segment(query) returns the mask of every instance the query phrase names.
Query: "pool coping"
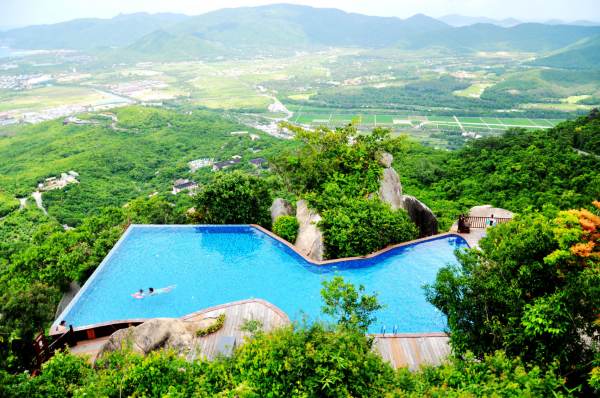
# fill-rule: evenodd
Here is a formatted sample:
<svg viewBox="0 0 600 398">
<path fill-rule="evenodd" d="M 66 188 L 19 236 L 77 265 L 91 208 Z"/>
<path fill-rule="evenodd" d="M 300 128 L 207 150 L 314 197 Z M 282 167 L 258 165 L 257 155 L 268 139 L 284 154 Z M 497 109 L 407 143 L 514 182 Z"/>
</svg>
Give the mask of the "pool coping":
<svg viewBox="0 0 600 398">
<path fill-rule="evenodd" d="M 247 224 L 250 226 L 258 230 L 285 245 L 292 250 L 306 261 L 314 265 L 320 266 L 324 266 L 332 264 L 336 264 L 342 262 L 349 262 L 361 260 L 371 259 L 396 249 L 430 241 L 441 239 L 452 236 L 461 238 L 466 243 L 467 247 L 471 248 L 465 238 L 455 232 L 448 232 L 434 235 L 388 246 L 382 249 L 364 256 L 347 257 L 343 258 L 327 260 L 315 260 L 307 256 L 303 253 L 292 243 L 278 236 L 272 232 L 261 226 L 256 224 Z"/>
<path fill-rule="evenodd" d="M 449 232 L 430 236 L 392 245 L 368 255 L 328 260 L 314 260 L 298 250 L 293 244 L 261 226 L 256 224 L 226 224 L 222 225 L 214 224 L 130 224 L 105 257 L 65 308 L 54 321 L 50 327 L 49 336 L 58 336 L 65 332 L 57 330 L 63 314 L 68 313 L 106 265 L 134 228 L 195 228 L 202 227 L 206 228 L 249 227 L 259 231 L 284 245 L 307 262 L 313 265 L 320 266 L 371 259 L 396 249 L 430 241 L 437 240 L 452 236 L 461 238 L 470 249 L 467 241 L 457 233 Z M 134 318 L 123 320 L 114 320 L 74 327 L 73 331 L 83 331 L 112 325 L 141 323 L 155 318 Z M 386 337 L 395 336 L 406 336 L 427 337 L 433 335 L 448 335 L 443 332 L 426 332 L 422 333 L 370 334 L 374 336 Z M 225 303 L 220 306 L 226 306 L 231 303 Z"/>
</svg>

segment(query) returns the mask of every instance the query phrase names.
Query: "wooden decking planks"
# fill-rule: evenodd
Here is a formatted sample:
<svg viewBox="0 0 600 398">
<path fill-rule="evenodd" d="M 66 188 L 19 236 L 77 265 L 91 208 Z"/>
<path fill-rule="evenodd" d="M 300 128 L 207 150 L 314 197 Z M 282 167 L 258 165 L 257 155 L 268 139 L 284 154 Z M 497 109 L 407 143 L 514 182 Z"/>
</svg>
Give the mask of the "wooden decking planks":
<svg viewBox="0 0 600 398">
<path fill-rule="evenodd" d="M 430 335 L 403 335 L 375 336 L 374 349 L 387 361 L 395 368 L 407 367 L 411 370 L 417 370 L 422 365 L 439 365 L 450 353 L 449 340 L 448 336 L 441 334 L 434 334 Z"/>
<path fill-rule="evenodd" d="M 248 320 L 257 320 L 262 323 L 264 331 L 269 331 L 290 323 L 289 319 L 286 314 L 273 305 L 263 300 L 255 299 L 251 299 L 210 308 L 197 313 L 191 314 L 183 318 L 184 321 L 197 322 L 207 318 L 214 318 L 223 313 L 225 314 L 225 322 L 223 328 L 216 332 L 210 335 L 196 339 L 194 346 L 187 358 L 191 360 L 198 358 L 210 360 L 214 358 L 218 353 L 218 348 L 219 342 L 223 337 L 228 336 L 234 337 L 237 345 L 242 344 L 248 333 L 240 330 L 243 324 Z"/>
<path fill-rule="evenodd" d="M 181 319 L 187 322 L 199 322 L 208 318 L 215 318 L 224 312 L 225 322 L 222 329 L 208 336 L 196 338 L 192 348 L 187 356 L 188 360 L 202 359 L 211 360 L 218 356 L 219 342 L 225 337 L 233 337 L 237 345 L 243 344 L 244 340 L 248 333 L 240 330 L 243 324 L 248 320 L 257 320 L 262 323 L 264 331 L 268 331 L 290 324 L 288 316 L 275 306 L 263 300 L 257 299 L 252 299 L 225 304 L 207 309 L 186 316 Z M 450 354 L 449 340 L 448 336 L 442 333 L 433 333 L 418 335 L 374 335 L 374 349 L 395 368 L 405 367 L 415 371 L 423 364 L 438 365 Z M 80 342 L 70 350 L 76 354 L 89 356 L 93 362 L 107 337 Z"/>
</svg>

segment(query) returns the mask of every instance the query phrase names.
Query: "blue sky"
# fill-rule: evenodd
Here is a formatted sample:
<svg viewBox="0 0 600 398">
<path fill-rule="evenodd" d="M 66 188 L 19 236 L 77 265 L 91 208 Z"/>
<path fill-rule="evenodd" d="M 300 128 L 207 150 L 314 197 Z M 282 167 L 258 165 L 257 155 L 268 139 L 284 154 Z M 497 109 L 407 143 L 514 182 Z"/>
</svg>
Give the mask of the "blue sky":
<svg viewBox="0 0 600 398">
<path fill-rule="evenodd" d="M 523 20 L 538 20 L 558 19 L 570 21 L 580 19 L 600 21 L 600 0 L 290 0 L 284 1 L 242 0 L 83 0 L 0 0 L 0 27 L 9 27 L 58 22 L 83 17 L 95 17 L 108 18 L 118 14 L 144 11 L 149 12 L 173 12 L 194 15 L 221 8 L 228 7 L 250 6 L 285 2 L 310 5 L 318 7 L 331 7 L 343 9 L 347 11 L 372 15 L 408 17 L 417 13 L 422 13 L 435 17 L 451 14 L 459 14 L 473 16 L 484 16 L 498 19 L 513 17 Z"/>
</svg>

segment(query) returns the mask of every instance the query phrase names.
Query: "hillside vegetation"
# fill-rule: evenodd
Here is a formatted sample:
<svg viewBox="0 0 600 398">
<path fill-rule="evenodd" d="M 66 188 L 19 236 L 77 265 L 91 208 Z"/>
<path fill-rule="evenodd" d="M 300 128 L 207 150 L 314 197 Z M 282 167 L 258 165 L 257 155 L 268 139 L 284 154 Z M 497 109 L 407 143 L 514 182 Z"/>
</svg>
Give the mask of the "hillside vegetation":
<svg viewBox="0 0 600 398">
<path fill-rule="evenodd" d="M 80 174 L 79 183 L 68 185 L 65 189 L 52 191 L 43 194 L 44 201 L 50 214 L 64 224 L 78 225 L 85 216 L 105 206 L 120 206 L 137 197 L 155 192 L 169 190 L 175 179 L 191 177 L 187 162 L 199 158 L 213 158 L 217 161 L 230 159 L 234 155 L 241 155 L 244 161 L 239 167 L 248 167 L 247 159 L 265 155 L 254 154 L 247 149 L 267 149 L 276 141 L 263 134 L 258 142 L 252 142 L 247 136 L 231 136 L 229 132 L 247 129 L 212 113 L 194 111 L 191 115 L 153 108 L 130 107 L 119 109 L 115 113 L 119 120 L 117 129 L 113 129 L 106 118 L 97 118 L 102 121 L 100 125 L 63 125 L 59 120 L 28 127 L 19 128 L 14 136 L 0 138 L 0 190 L 15 196 L 27 196 L 36 189 L 38 183 L 49 177 L 73 170 Z M 210 174 L 210 168 L 196 172 L 198 180 L 206 180 Z"/>
<path fill-rule="evenodd" d="M 590 116 L 559 124 L 556 128 L 543 131 L 528 131 L 517 129 L 509 131 L 500 137 L 493 137 L 473 141 L 460 150 L 446 154 L 417 147 L 409 147 L 403 156 L 397 156 L 396 167 L 401 171 L 405 191 L 424 200 L 442 219 L 442 225 L 449 227 L 451 221 L 456 219 L 459 213 L 475 205 L 487 203 L 519 213 L 548 208 L 565 209 L 571 207 L 583 207 L 600 197 L 600 158 L 579 153 L 575 149 L 586 149 L 596 152 L 599 134 L 597 112 L 592 112 Z"/>
<path fill-rule="evenodd" d="M 352 127 L 339 130 L 298 131 L 298 139 L 272 151 L 276 174 L 263 179 L 239 172 L 217 173 L 206 181 L 205 195 L 196 196 L 197 212 L 187 212 L 192 203 L 164 191 L 150 198 L 143 194 L 123 207 L 92 208 L 93 216 L 84 217 L 76 229 L 64 230 L 54 217 L 29 206 L 0 220 L 0 335 L 9 337 L 0 340 L 0 392 L 5 396 L 136 395 L 158 396 L 168 394 L 211 396 L 347 396 L 508 395 L 532 397 L 590 395 L 600 388 L 598 349 L 585 342 L 598 340 L 598 257 L 600 216 L 590 203 L 599 195 L 599 158 L 575 152 L 583 143 L 596 142 L 598 113 L 544 131 L 513 130 L 501 137 L 478 140 L 455 153 L 429 149 L 401 138 L 390 139 L 384 129 L 357 138 Z M 93 368 L 70 354 L 60 354 L 44 366 L 40 377 L 31 378 L 20 372 L 31 367 L 33 336 L 51 323 L 60 294 L 73 279 L 84 283 L 130 223 L 187 223 L 209 217 L 212 222 L 268 222 L 268 204 L 273 196 L 303 197 L 323 213 L 327 244 L 334 255 L 348 255 L 391 237 L 391 241 L 411 238 L 393 235 L 398 231 L 408 234 L 411 230 L 401 211 L 396 221 L 388 207 L 367 195 L 375 190 L 382 169 L 376 158 L 380 150 L 394 152 L 406 193 L 415 194 L 448 221 L 472 204 L 490 203 L 522 213 L 515 221 L 493 230 L 481 243 L 482 251 L 460 254 L 460 266 L 444 269 L 428 291 L 430 301 L 448 316 L 453 348 L 458 356 L 445 365 L 412 373 L 402 369 L 395 371 L 372 352 L 372 340 L 362 334 L 378 305 L 376 297 L 335 279 L 324 286 L 324 313 L 336 315 L 337 325 L 301 325 L 265 334 L 254 328 L 250 340 L 229 359 L 188 363 L 170 353 L 160 352 L 143 358 L 125 351 L 107 356 Z M 229 126 L 226 121 L 206 112 L 185 116 L 141 107 L 120 110 L 120 125 L 152 148 L 152 135 L 171 133 L 163 118 L 169 116 L 173 125 L 190 121 L 190 128 Z M 198 145 L 217 138 L 187 132 L 178 139 Z M 43 133 L 33 128 L 8 139 L 34 139 Z M 139 152 L 121 149 L 117 162 L 127 162 Z M 23 174 L 34 176 L 39 165 L 19 163 Z M 86 128 L 97 134 L 125 134 L 98 127 Z M 72 134 L 75 126 L 48 125 Z M 180 156 L 164 147 L 158 154 Z M 235 203 L 220 200 L 234 193 Z M 585 207 L 563 213 L 558 210 Z"/>
</svg>

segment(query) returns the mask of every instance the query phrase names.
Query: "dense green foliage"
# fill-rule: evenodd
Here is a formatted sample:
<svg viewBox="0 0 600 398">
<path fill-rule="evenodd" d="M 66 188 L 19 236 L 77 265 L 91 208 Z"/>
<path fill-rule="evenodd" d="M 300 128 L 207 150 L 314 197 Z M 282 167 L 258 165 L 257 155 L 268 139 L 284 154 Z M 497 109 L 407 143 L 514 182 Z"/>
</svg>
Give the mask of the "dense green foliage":
<svg viewBox="0 0 600 398">
<path fill-rule="evenodd" d="M 252 157 L 257 157 L 247 150 L 251 147 L 258 149 L 268 148 L 275 140 L 263 134 L 259 143 L 254 143 L 247 137 L 229 135 L 230 131 L 239 131 L 242 127 L 213 113 L 194 111 L 191 115 L 162 109 L 138 107 L 119 108 L 115 113 L 119 120 L 117 130 L 111 129 L 110 119 L 97 117 L 99 125 L 63 125 L 60 120 L 19 128 L 16 135 L 8 137 L 0 137 L 0 189 L 11 195 L 28 196 L 44 178 L 59 175 L 70 170 L 80 173 L 79 184 L 72 184 L 61 190 L 50 191 L 43 194 L 44 204 L 51 215 L 58 219 L 61 224 L 77 225 L 87 216 L 106 206 L 121 206 L 133 199 L 159 191 L 169 191 L 175 179 L 190 178 L 201 182 L 209 180 L 210 169 L 202 169 L 191 176 L 187 162 L 199 158 L 228 159 L 237 154 L 243 157 L 240 167 Z"/>
<path fill-rule="evenodd" d="M 269 209 L 272 202 L 271 192 L 266 180 L 237 171 L 232 173 L 222 173 L 217 175 L 213 182 L 206 185 L 196 196 L 196 211 L 197 217 L 202 223 L 213 224 L 259 224 L 268 228 L 271 224 Z"/>
<path fill-rule="evenodd" d="M 19 207 L 19 202 L 13 197 L 6 194 L 1 191 L 0 192 L 0 217 L 2 217 L 15 210 Z"/>
<path fill-rule="evenodd" d="M 458 353 L 473 352 L 480 357 L 500 348 L 512 356 L 519 356 L 528 362 L 544 367 L 556 361 L 564 374 L 569 374 L 573 385 L 578 385 L 586 377 L 600 345 L 600 326 L 597 322 L 600 305 L 600 253 L 597 246 L 600 242 L 600 217 L 585 210 L 562 212 L 553 218 L 536 213 L 523 216 L 510 223 L 497 226 L 489 230 L 488 236 L 479 243 L 482 250 L 459 254 L 460 266 L 446 267 L 439 272 L 435 284 L 429 287 L 427 298 L 447 316 L 453 350 Z"/>
<path fill-rule="evenodd" d="M 394 211 L 388 205 L 377 199 L 353 198 L 344 197 L 336 203 L 336 206 L 326 208 L 322 213 L 322 220 L 319 224 L 323 231 L 323 235 L 326 246 L 326 255 L 331 258 L 353 257 L 368 254 L 393 244 L 407 241 L 418 238 L 418 230 L 405 211 L 400 210 Z"/>
<path fill-rule="evenodd" d="M 583 117 L 576 120 L 560 124 L 556 128 L 544 131 L 511 130 L 500 137 L 485 138 L 473 141 L 461 150 L 445 153 L 416 146 L 407 146 L 405 151 L 396 156 L 395 166 L 401 173 L 404 190 L 428 204 L 440 218 L 442 228 L 448 228 L 460 213 L 475 205 L 490 204 L 516 212 L 524 212 L 530 209 L 541 209 L 548 206 L 563 209 L 587 206 L 600 196 L 600 158 L 577 153 L 573 148 L 585 148 L 589 151 L 593 151 L 598 138 L 598 120 L 593 117 Z"/>
<path fill-rule="evenodd" d="M 32 378 L 22 375 L 12 376 L 0 371 L 0 395 L 8 398 L 28 396 L 33 398 L 98 396 L 115 397 L 125 396 L 228 397 L 252 398 L 265 397 L 405 397 L 442 396 L 461 397 L 465 396 L 532 397 L 570 397 L 563 385 L 564 381 L 551 369 L 545 370 L 525 365 L 519 359 L 511 359 L 501 352 L 488 356 L 482 362 L 470 356 L 463 360 L 454 359 L 440 367 L 427 367 L 418 372 L 410 372 L 404 368 L 394 372 L 371 348 L 371 342 L 362 334 L 349 330 L 332 330 L 317 324 L 307 328 L 283 328 L 268 334 L 259 333 L 235 352 L 231 359 L 218 359 L 211 362 L 196 361 L 191 363 L 169 352 L 158 351 L 144 357 L 128 352 L 111 353 L 98 361 L 94 369 L 82 358 L 60 353 L 45 364 L 40 376 Z"/>
<path fill-rule="evenodd" d="M 361 285 L 357 288 L 350 283 L 346 283 L 341 276 L 337 276 L 328 281 L 323 281 L 323 288 L 321 293 L 323 301 L 322 313 L 332 317 L 340 327 L 356 330 L 363 333 L 367 332 L 368 328 L 376 319 L 373 313 L 384 307 L 378 303 L 376 294 L 371 295 L 365 294 L 365 288 Z"/>
<path fill-rule="evenodd" d="M 308 200 L 310 205 L 321 213 L 322 221 L 319 225 L 323 231 L 327 257 L 332 258 L 365 255 L 392 244 L 412 239 L 417 236 L 416 228 L 404 210 L 393 211 L 390 207 L 379 200 L 374 193 L 378 192 L 383 169 L 379 158 L 385 150 L 397 150 L 404 146 L 404 139 L 391 139 L 388 130 L 376 129 L 369 135 L 359 135 L 353 125 L 342 129 L 330 130 L 322 127 L 311 132 L 296 128 L 296 139 L 299 143 L 293 150 L 280 156 L 274 163 L 286 189 Z"/>
<path fill-rule="evenodd" d="M 273 232 L 282 238 L 293 244 L 296 240 L 298 234 L 299 226 L 298 220 L 293 216 L 279 216 L 273 224 Z"/>
</svg>

